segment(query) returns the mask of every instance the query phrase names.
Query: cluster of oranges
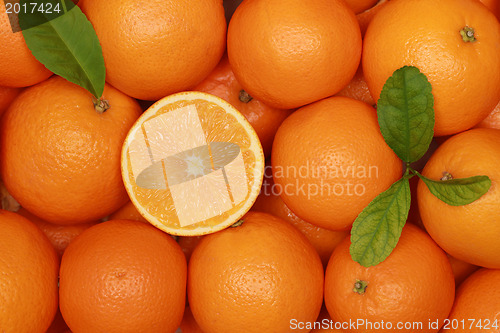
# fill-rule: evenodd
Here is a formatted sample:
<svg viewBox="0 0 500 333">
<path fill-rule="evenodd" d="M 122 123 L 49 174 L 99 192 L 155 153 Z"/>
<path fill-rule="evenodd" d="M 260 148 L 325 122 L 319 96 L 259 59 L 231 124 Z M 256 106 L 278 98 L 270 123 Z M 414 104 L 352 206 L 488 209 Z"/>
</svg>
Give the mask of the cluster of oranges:
<svg viewBox="0 0 500 333">
<path fill-rule="evenodd" d="M 500 332 L 500 242 L 500 9 L 499 0 L 161 0 L 79 0 L 78 7 L 90 21 L 101 45 L 106 68 L 106 84 L 101 98 L 51 72 L 31 54 L 21 31 L 13 34 L 4 3 L 0 2 L 0 173 L 3 208 L 0 212 L 0 333 L 130 333 L 179 332 L 190 333 L 371 332 Z M 434 138 L 425 157 L 411 166 L 432 180 L 487 175 L 492 185 L 485 195 L 465 206 L 452 206 L 436 198 L 416 176 L 410 180 L 412 199 L 408 220 L 392 253 L 380 264 L 366 268 L 350 258 L 350 229 L 355 219 L 371 201 L 404 175 L 404 164 L 384 140 L 378 124 L 376 105 L 386 80 L 402 66 L 415 66 L 429 79 L 434 99 Z"/>
</svg>

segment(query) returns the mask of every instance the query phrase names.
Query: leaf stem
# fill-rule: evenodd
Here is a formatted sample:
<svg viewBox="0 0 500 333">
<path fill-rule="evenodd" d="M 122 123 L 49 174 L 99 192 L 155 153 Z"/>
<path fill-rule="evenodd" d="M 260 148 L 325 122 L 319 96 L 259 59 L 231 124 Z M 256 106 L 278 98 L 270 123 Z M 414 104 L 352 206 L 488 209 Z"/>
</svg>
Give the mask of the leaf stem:
<svg viewBox="0 0 500 333">
<path fill-rule="evenodd" d="M 416 175 L 415 173 L 416 171 L 409 165 L 412 163 L 406 162 L 405 165 L 405 172 L 402 178 L 406 179 L 410 179 Z"/>
<path fill-rule="evenodd" d="M 67 9 L 66 5 L 65 0 L 61 0 L 61 5 L 63 8 L 64 13 L 67 13 Z"/>
</svg>

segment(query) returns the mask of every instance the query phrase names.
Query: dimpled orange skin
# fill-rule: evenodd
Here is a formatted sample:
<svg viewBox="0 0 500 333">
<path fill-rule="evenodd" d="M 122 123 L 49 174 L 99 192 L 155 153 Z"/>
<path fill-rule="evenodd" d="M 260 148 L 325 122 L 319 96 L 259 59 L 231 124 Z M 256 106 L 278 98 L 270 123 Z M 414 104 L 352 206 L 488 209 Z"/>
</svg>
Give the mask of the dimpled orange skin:
<svg viewBox="0 0 500 333">
<path fill-rule="evenodd" d="M 297 216 L 310 223 L 331 230 L 345 230 L 349 228 L 357 216 L 371 200 L 402 176 L 402 163 L 385 142 L 380 132 L 375 109 L 365 103 L 345 97 L 332 97 L 309 105 L 297 110 L 284 121 L 276 133 L 272 153 L 273 178 L 284 202 Z"/>
<path fill-rule="evenodd" d="M 461 206 L 450 206 L 435 197 L 430 192 L 425 184 L 420 180 L 417 190 L 417 198 L 421 217 L 426 229 L 433 239 L 448 253 L 458 259 L 480 266 L 492 268 L 500 268 L 500 243 L 497 238 L 500 233 L 500 189 L 498 185 L 500 178 L 500 172 L 498 167 L 500 163 L 500 130 L 495 129 L 477 128 L 453 136 L 443 143 L 433 154 L 422 171 L 423 175 L 431 179 L 438 180 L 443 176 L 443 171 L 451 174 L 453 178 L 465 178 L 474 176 L 485 175 L 491 179 L 491 185 L 490 190 L 477 200 L 467 205 Z"/>
<path fill-rule="evenodd" d="M 22 33 L 19 31 L 14 33 L 10 24 L 9 18 L 6 12 L 5 2 L 1 0 L 0 5 L 0 86 L 15 87 L 24 87 L 33 85 L 46 79 L 53 74 L 33 56 L 27 46 Z"/>
<path fill-rule="evenodd" d="M 171 236 L 146 223 L 128 220 L 111 220 L 89 228 L 72 242 L 66 250 L 61 261 L 59 294 L 60 298 L 60 309 L 64 319 L 73 333 L 155 333 L 174 332 L 180 325 L 185 307 L 187 266 L 183 253 Z"/>
<path fill-rule="evenodd" d="M 56 313 L 58 301 L 57 293 L 59 261 L 55 251 L 47 238 L 35 225 L 25 218 L 15 213 L 0 210 L 0 302 L 1 306 L 0 317 L 0 331 L 7 333 L 44 333 L 49 327 Z"/>
<path fill-rule="evenodd" d="M 362 61 L 365 78 L 373 98 L 377 101 L 384 84 L 396 69 L 406 65 L 416 66 L 425 74 L 431 84 L 434 97 L 435 122 L 434 133 L 437 136 L 449 135 L 469 129 L 486 117 L 500 99 L 500 37 L 500 23 L 488 9 L 476 0 L 396 0 L 387 2 L 372 19 L 364 37 Z M 466 26 L 473 28 L 476 42 L 464 42 L 459 31 Z"/>
<path fill-rule="evenodd" d="M 449 316 L 450 322 L 446 330 L 441 332 L 466 333 L 473 333 L 486 332 L 490 333 L 499 332 L 500 308 L 500 289 L 496 288 L 500 282 L 500 270 L 483 268 L 470 275 L 461 285 L 457 291 L 454 305 Z M 462 326 L 462 319 L 464 323 Z"/>
<path fill-rule="evenodd" d="M 242 225 L 205 236 L 195 249 L 191 257 L 188 269 L 188 295 L 191 311 L 202 330 L 207 333 L 235 333 L 290 332 L 290 319 L 301 321 L 314 321 L 320 312 L 323 296 L 323 268 L 319 257 L 312 246 L 302 234 L 287 222 L 268 214 L 257 212 L 250 212 L 244 217 Z M 296 330 L 301 333 L 306 330 Z"/>
<path fill-rule="evenodd" d="M 349 236 L 335 249 L 328 264 L 325 276 L 325 303 L 329 313 L 334 321 L 344 322 L 355 321 L 362 318 L 373 323 L 392 322 L 393 329 L 389 332 L 437 332 L 439 329 L 432 329 L 427 326 L 429 320 L 434 321 L 438 320 L 441 325 L 449 313 L 453 304 L 455 289 L 454 278 L 450 264 L 444 251 L 423 231 L 412 224 L 406 224 L 397 245 L 391 254 L 382 262 L 377 265 L 369 267 L 364 267 L 352 260 L 349 251 L 351 243 Z M 397 322 L 408 323 L 421 322 L 423 327 L 416 329 L 397 329 Z M 365 281 L 367 285 L 364 294 L 359 294 L 353 290 L 356 280 Z M 358 329 L 349 327 L 345 331 L 350 333 L 371 331 L 360 325 Z"/>
<path fill-rule="evenodd" d="M 108 82 L 130 96 L 145 100 L 156 100 L 173 93 L 191 89 L 212 71 L 219 61 L 225 49 L 226 41 L 226 24 L 222 0 L 153 0 L 149 1 L 125 0 L 93 0 L 85 2 L 80 6 L 94 27 L 102 47 Z"/>
<path fill-rule="evenodd" d="M 361 49 L 361 35 L 355 15 L 345 2 L 336 0 L 245 0 L 236 10 L 229 24 L 227 45 L 229 60 L 237 80 L 251 96 L 272 107 L 288 109 L 296 108 L 335 94 L 343 88 L 353 77 L 359 64 Z"/>
<path fill-rule="evenodd" d="M 126 203 L 128 198 L 122 181 L 120 169 L 120 157 L 122 144 L 129 129 L 142 111 L 136 101 L 107 84 L 104 90 L 103 97 L 108 100 L 111 106 L 108 110 L 101 114 L 94 109 L 91 94 L 84 89 L 56 75 L 40 84 L 25 89 L 3 115 L 0 132 L 0 170 L 2 178 L 8 191 L 22 206 L 35 215 L 49 222 L 60 224 L 69 224 L 93 222 L 108 215 Z"/>
</svg>

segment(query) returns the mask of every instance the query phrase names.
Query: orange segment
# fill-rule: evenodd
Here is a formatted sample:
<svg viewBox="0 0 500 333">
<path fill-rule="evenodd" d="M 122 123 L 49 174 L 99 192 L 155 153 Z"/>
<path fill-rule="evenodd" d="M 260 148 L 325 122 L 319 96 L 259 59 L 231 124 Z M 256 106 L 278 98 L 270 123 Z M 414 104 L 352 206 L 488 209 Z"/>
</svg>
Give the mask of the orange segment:
<svg viewBox="0 0 500 333">
<path fill-rule="evenodd" d="M 213 95 L 193 91 L 170 95 L 153 104 L 138 120 L 131 129 L 124 143 L 122 154 L 122 174 L 125 186 L 133 204 L 144 218 L 160 229 L 170 234 L 191 236 L 211 233 L 222 229 L 234 223 L 248 211 L 258 195 L 262 182 L 264 170 L 264 157 L 258 136 L 246 118 L 230 104 Z"/>
</svg>

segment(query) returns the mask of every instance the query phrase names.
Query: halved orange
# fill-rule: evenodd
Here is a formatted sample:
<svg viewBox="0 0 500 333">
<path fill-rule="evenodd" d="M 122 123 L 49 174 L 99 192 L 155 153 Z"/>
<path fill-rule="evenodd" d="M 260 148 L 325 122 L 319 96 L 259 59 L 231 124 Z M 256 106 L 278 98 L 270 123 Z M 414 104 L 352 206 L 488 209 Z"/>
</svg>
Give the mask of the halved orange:
<svg viewBox="0 0 500 333">
<path fill-rule="evenodd" d="M 145 111 L 132 127 L 124 142 L 121 161 L 122 175 L 126 189 L 132 202 L 143 217 L 153 225 L 170 234 L 188 236 L 207 234 L 223 229 L 233 224 L 249 210 L 256 199 L 261 187 L 264 170 L 264 157 L 259 139 L 253 128 L 243 115 L 231 105 L 218 97 L 204 93 L 191 91 L 170 95 L 158 101 Z"/>
</svg>

